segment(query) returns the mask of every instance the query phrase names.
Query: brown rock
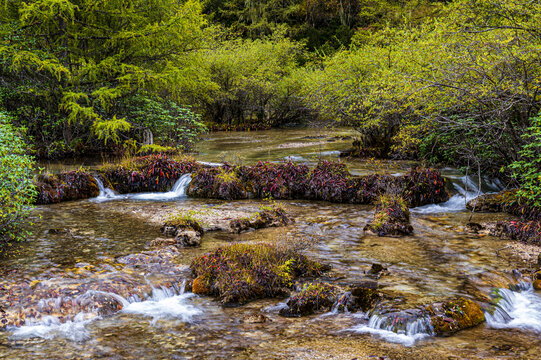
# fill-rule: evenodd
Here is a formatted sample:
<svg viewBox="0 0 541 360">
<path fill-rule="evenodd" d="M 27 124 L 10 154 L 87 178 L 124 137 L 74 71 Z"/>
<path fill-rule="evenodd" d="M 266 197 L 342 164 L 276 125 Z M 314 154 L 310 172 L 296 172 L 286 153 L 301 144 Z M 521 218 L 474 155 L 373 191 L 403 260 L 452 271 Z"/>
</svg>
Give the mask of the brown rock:
<svg viewBox="0 0 541 360">
<path fill-rule="evenodd" d="M 200 276 L 193 280 L 192 287 L 192 291 L 194 294 L 205 295 L 209 295 L 211 292 L 210 288 L 208 285 L 207 281 L 205 280 Z"/>
</svg>

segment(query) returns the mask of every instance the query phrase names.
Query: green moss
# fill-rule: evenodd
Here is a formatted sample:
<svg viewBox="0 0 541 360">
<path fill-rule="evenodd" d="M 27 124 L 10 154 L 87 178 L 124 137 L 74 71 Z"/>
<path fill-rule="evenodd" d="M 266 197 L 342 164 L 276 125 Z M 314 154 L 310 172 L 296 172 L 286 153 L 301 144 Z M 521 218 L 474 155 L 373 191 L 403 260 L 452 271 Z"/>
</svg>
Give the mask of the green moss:
<svg viewBox="0 0 541 360">
<path fill-rule="evenodd" d="M 222 183 L 229 184 L 240 183 L 240 180 L 234 171 L 228 171 L 222 168 L 221 168 L 219 173 L 216 176 L 216 180 Z"/>
<path fill-rule="evenodd" d="M 184 211 L 171 215 L 167 218 L 164 224 L 166 226 L 172 226 L 183 229 L 192 229 L 196 231 L 202 232 L 202 227 L 208 225 L 200 220 L 200 216 L 204 215 L 204 211 L 190 210 L 184 210 Z"/>
<path fill-rule="evenodd" d="M 280 314 L 284 316 L 303 316 L 311 314 L 319 310 L 330 310 L 335 302 L 340 291 L 340 289 L 332 285 L 321 283 L 307 283 L 299 293 L 291 297 L 287 302 L 288 308 L 280 310 Z"/>
</svg>

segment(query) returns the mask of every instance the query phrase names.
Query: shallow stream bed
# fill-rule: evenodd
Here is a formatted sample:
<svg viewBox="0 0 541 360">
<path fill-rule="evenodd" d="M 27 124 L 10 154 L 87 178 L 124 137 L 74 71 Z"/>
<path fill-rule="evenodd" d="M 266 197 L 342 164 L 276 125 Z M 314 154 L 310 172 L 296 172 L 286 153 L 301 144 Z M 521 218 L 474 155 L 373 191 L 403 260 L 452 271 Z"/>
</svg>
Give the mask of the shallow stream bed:
<svg viewBox="0 0 541 360">
<path fill-rule="evenodd" d="M 508 311 L 514 318 L 506 321 L 495 319 L 447 338 L 438 338 L 421 334 L 400 334 L 369 326 L 369 315 L 362 313 L 328 313 L 299 318 L 284 318 L 277 314 L 286 299 L 259 300 L 237 308 L 223 308 L 213 299 L 157 286 L 164 274 L 156 273 L 144 278 L 154 290 L 149 299 L 129 300 L 121 311 L 109 317 L 81 318 L 62 323 L 52 319 L 0 332 L 0 358 L 13 359 L 43 358 L 49 359 L 96 358 L 119 359 L 354 359 L 382 358 L 387 359 L 538 359 L 541 352 L 541 296 L 530 289 L 508 294 Z M 515 268 L 529 266 L 517 258 L 497 255 L 509 242 L 493 237 L 467 234 L 462 231 L 470 215 L 464 208 L 464 196 L 473 196 L 475 184 L 449 169 L 446 173 L 458 194 L 447 203 L 412 210 L 413 235 L 399 238 L 370 236 L 362 232 L 374 212 L 370 206 L 336 204 L 302 201 L 284 201 L 285 206 L 297 221 L 288 227 L 259 230 L 238 235 L 220 232 L 205 233 L 200 248 L 182 249 L 174 261 L 189 265 L 192 258 L 232 241 L 274 241 L 278 238 L 307 236 L 316 238 L 315 246 L 309 252 L 310 256 L 333 266 L 329 279 L 346 283 L 371 279 L 368 271 L 375 262 L 389 269 L 378 281 L 384 292 L 394 297 L 392 306 L 398 311 L 466 294 L 471 279 L 485 279 L 487 274 L 509 273 Z M 143 206 L 148 213 L 182 202 L 196 208 L 215 206 L 225 209 L 254 205 L 260 201 L 227 202 L 180 197 L 160 201 L 122 199 L 100 202 L 87 200 L 37 207 L 33 214 L 32 234 L 27 242 L 17 245 L 9 257 L 0 259 L 0 285 L 35 281 L 44 277 L 74 280 L 73 274 L 81 274 L 81 268 L 103 268 L 104 273 L 117 271 L 109 265 L 116 258 L 148 249 L 149 243 L 161 235 L 158 226 L 146 221 L 137 210 Z M 337 157 L 337 151 L 346 149 L 351 140 L 340 137 L 350 135 L 301 130 L 287 130 L 213 135 L 199 145 L 199 160 L 208 162 L 239 161 L 250 163 L 259 160 L 279 161 L 289 156 L 294 160 L 312 162 L 321 157 Z M 352 173 L 363 174 L 374 170 L 372 165 L 362 161 L 349 161 Z M 384 166 L 392 173 L 402 172 L 411 164 L 400 162 L 386 162 Z M 509 218 L 507 214 L 474 214 L 476 222 Z M 268 318 L 265 323 L 251 323 L 245 319 L 260 312 Z M 465 191 L 465 183 L 470 185 L 470 193 Z"/>
</svg>

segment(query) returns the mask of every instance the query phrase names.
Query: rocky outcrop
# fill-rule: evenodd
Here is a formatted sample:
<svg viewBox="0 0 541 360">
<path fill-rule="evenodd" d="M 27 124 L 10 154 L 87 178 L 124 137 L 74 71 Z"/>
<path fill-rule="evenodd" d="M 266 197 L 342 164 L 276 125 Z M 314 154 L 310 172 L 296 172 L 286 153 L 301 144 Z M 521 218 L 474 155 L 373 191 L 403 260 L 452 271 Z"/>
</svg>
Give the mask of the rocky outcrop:
<svg viewBox="0 0 541 360">
<path fill-rule="evenodd" d="M 508 190 L 495 194 L 484 194 L 477 197 L 469 201 L 466 205 L 468 210 L 474 210 L 477 212 L 504 212 L 510 203 L 516 199 L 516 190 Z"/>
<path fill-rule="evenodd" d="M 383 295 L 378 291 L 378 282 L 369 280 L 353 284 L 330 284 L 318 282 L 305 283 L 301 290 L 297 292 L 288 299 L 287 307 L 280 309 L 280 315 L 287 317 L 297 317 L 310 315 L 319 312 L 332 311 L 330 310 L 341 312 L 348 311 L 353 312 L 361 310 L 365 312 L 373 308 L 383 299 Z"/>
<path fill-rule="evenodd" d="M 194 174 L 191 182 L 186 193 L 190 196 L 206 198 L 212 198 L 228 200 L 246 199 L 248 196 L 246 189 L 234 171 L 226 168 L 202 168 Z"/>
<path fill-rule="evenodd" d="M 192 286 L 200 293 L 210 294 L 215 296 L 226 306 L 242 304 L 255 299 L 283 296 L 287 295 L 295 279 L 302 276 L 319 276 L 326 268 L 322 265 L 307 258 L 296 249 L 285 244 L 267 244 L 263 243 L 253 244 L 236 243 L 229 246 L 223 246 L 210 253 L 205 254 L 196 258 L 192 261 L 191 268 L 193 276 L 196 280 Z"/>
</svg>

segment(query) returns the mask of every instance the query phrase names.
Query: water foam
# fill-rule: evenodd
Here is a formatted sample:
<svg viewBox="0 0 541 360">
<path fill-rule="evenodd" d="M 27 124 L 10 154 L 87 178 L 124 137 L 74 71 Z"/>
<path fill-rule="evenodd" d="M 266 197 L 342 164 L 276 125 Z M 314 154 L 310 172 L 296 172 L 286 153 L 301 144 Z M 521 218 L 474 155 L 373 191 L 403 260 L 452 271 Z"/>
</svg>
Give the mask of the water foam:
<svg viewBox="0 0 541 360">
<path fill-rule="evenodd" d="M 383 339 L 389 342 L 401 344 L 405 346 L 413 346 L 418 341 L 433 336 L 433 330 L 428 317 L 421 317 L 411 321 L 404 323 L 396 321 L 397 317 L 374 314 L 370 318 L 367 324 L 361 324 L 351 328 L 348 330 L 358 333 L 367 333 L 378 336 Z"/>
<path fill-rule="evenodd" d="M 184 197 L 186 197 L 186 191 L 191 181 L 191 174 L 185 174 L 178 179 L 174 185 L 171 191 L 165 192 L 140 193 L 138 194 L 116 194 L 113 190 L 106 188 L 98 177 L 95 178 L 97 182 L 100 191 L 98 197 L 91 200 L 99 203 L 104 201 L 134 199 L 132 200 L 148 200 L 161 201 L 172 200 Z"/>
<path fill-rule="evenodd" d="M 511 328 L 537 332 L 541 334 L 541 297 L 535 291 L 530 283 L 522 283 L 519 291 L 514 291 L 507 289 L 498 289 L 495 293 L 495 304 L 491 310 L 485 313 L 487 325 L 491 327 L 500 329 L 505 328 Z"/>
<path fill-rule="evenodd" d="M 152 317 L 155 320 L 166 318 L 178 319 L 184 322 L 189 322 L 196 316 L 201 314 L 202 312 L 199 308 L 186 302 L 190 298 L 195 295 L 191 293 L 187 293 L 175 295 L 168 289 L 153 289 L 152 295 L 148 300 L 141 302 L 135 302 L 131 303 L 122 310 L 123 313 L 135 314 Z"/>
<path fill-rule="evenodd" d="M 122 312 L 128 314 L 135 314 L 153 317 L 154 321 L 165 318 L 172 319 L 177 319 L 183 322 L 191 322 L 194 317 L 201 314 L 202 310 L 195 306 L 188 303 L 188 300 L 195 295 L 191 293 L 179 293 L 174 290 L 165 288 L 154 288 L 150 297 L 144 301 L 137 301 L 137 298 L 131 298 L 129 301 L 117 294 L 97 291 L 90 291 L 78 297 L 75 301 L 83 301 L 90 296 L 97 294 L 103 294 L 111 297 L 119 301 L 123 306 Z M 27 319 L 25 325 L 20 327 L 9 327 L 8 330 L 11 331 L 11 337 L 15 339 L 32 338 L 38 337 L 50 340 L 57 337 L 61 337 L 75 341 L 84 341 L 90 338 L 90 334 L 87 329 L 87 325 L 96 320 L 101 318 L 97 312 L 80 312 L 71 320 L 62 322 L 57 316 L 46 316 L 38 320 L 32 319 Z M 59 302 L 63 301 L 59 297 Z"/>
<path fill-rule="evenodd" d="M 440 204 L 431 204 L 414 208 L 413 207 L 412 212 L 423 214 L 427 214 L 451 212 L 456 212 L 465 211 L 467 202 L 483 194 L 475 182 L 469 177 L 464 176 L 459 178 L 460 182 L 461 183 L 453 182 L 453 185 L 458 194 L 453 195 L 448 201 Z"/>
<path fill-rule="evenodd" d="M 50 340 L 56 337 L 61 337 L 69 339 L 73 341 L 82 341 L 87 340 L 90 336 L 85 326 L 97 318 L 95 314 L 79 313 L 74 317 L 73 321 L 69 321 L 62 323 L 56 316 L 50 316 L 44 317 L 38 321 L 28 320 L 24 326 L 17 328 L 7 328 L 12 331 L 11 337 L 15 339 L 32 338 L 38 337 Z"/>
</svg>

